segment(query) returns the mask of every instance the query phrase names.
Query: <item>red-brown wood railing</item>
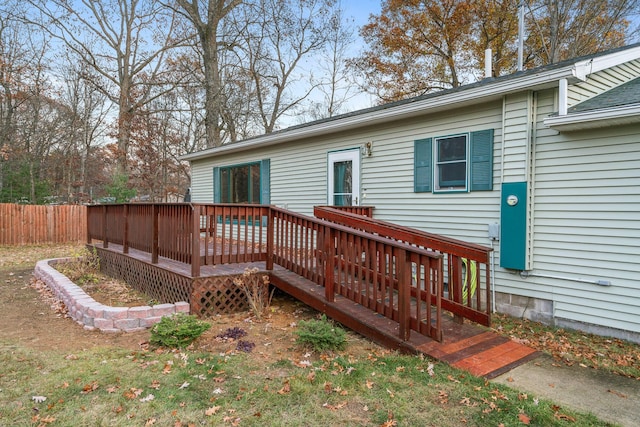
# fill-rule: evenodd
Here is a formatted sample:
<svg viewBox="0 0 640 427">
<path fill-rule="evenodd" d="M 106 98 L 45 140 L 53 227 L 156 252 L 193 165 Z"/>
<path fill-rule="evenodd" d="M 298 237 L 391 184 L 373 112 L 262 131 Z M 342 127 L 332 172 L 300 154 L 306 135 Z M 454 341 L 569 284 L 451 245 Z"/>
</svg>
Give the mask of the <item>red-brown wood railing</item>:
<svg viewBox="0 0 640 427">
<path fill-rule="evenodd" d="M 490 325 L 491 306 L 491 281 L 490 256 L 492 249 L 487 247 L 462 241 L 448 237 L 422 231 L 328 207 L 319 206 L 314 208 L 314 215 L 319 218 L 373 233 L 377 235 L 438 252 L 444 255 L 445 271 L 448 288 L 448 292 L 443 295 L 442 308 L 451 312 L 460 318 L 467 318 L 475 322 L 488 326 Z M 422 277 L 414 272 L 413 277 Z"/>
<path fill-rule="evenodd" d="M 274 240 L 268 244 L 274 254 L 267 259 L 267 269 L 273 269 L 273 263 L 278 264 L 295 273 L 324 287 L 326 300 L 333 302 L 337 293 L 390 319 L 398 322 L 401 339 L 408 341 L 411 329 L 438 340 L 442 340 L 441 321 L 441 308 L 443 256 L 437 253 L 345 226 L 272 207 L 269 224 L 274 230 L 268 234 Z M 416 274 L 424 280 L 414 280 Z"/>
<path fill-rule="evenodd" d="M 128 253 L 130 247 L 151 254 L 152 263 L 158 263 L 158 258 L 162 257 L 191 265 L 191 276 L 196 277 L 200 276 L 200 266 L 210 265 L 262 261 L 266 260 L 267 222 L 269 211 L 269 206 L 247 205 L 159 204 L 114 204 L 88 207 L 88 243 L 99 239 L 106 248 L 111 242 L 122 246 L 123 253 Z"/>
<path fill-rule="evenodd" d="M 329 208 L 344 212 L 361 215 L 368 217 L 373 218 L 373 210 L 376 208 L 373 206 L 315 206 L 321 208 Z"/>
<path fill-rule="evenodd" d="M 441 321 L 441 303 L 443 276 L 443 256 L 435 252 L 338 224 L 268 206 L 244 205 L 164 204 L 95 205 L 88 208 L 88 241 L 101 240 L 105 248 L 111 243 L 122 245 L 125 254 L 130 248 L 150 253 L 152 263 L 158 263 L 159 256 L 191 265 L 191 277 L 199 277 L 201 265 L 258 261 L 266 261 L 267 269 L 271 270 L 277 264 L 323 287 L 327 301 L 333 302 L 337 293 L 382 315 L 398 322 L 400 338 L 408 340 L 412 329 L 437 340 L 442 340 Z"/>
<path fill-rule="evenodd" d="M 204 239 L 202 260 L 204 264 L 214 265 L 219 264 L 239 263 L 261 261 L 265 261 L 267 257 L 267 227 L 270 207 L 257 205 L 219 204 L 213 205 L 193 204 L 200 221 L 199 227 L 201 235 Z"/>
</svg>

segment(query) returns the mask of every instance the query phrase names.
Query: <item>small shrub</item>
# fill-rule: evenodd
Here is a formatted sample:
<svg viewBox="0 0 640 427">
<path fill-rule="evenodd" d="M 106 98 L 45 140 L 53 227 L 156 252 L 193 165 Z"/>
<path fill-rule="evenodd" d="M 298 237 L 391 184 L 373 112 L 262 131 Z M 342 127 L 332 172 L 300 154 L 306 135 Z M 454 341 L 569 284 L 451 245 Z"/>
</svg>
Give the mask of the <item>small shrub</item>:
<svg viewBox="0 0 640 427">
<path fill-rule="evenodd" d="M 171 316 L 166 316 L 162 318 L 160 322 L 154 325 L 151 330 L 151 334 L 150 343 L 154 345 L 173 348 L 182 348 L 187 346 L 212 326 L 209 323 L 198 320 L 195 316 L 182 313 L 178 313 Z"/>
<path fill-rule="evenodd" d="M 321 319 L 314 319 L 306 321 L 300 321 L 298 329 L 296 333 L 298 336 L 296 342 L 300 345 L 311 348 L 316 351 L 335 350 L 340 350 L 346 348 L 346 332 L 341 328 L 335 325 L 327 319 L 326 315 L 322 315 Z"/>
<path fill-rule="evenodd" d="M 233 282 L 237 286 L 244 292 L 251 310 L 259 321 L 267 313 L 270 306 L 275 288 L 269 293 L 269 276 L 265 275 L 258 277 L 258 268 L 246 268 L 242 276 L 236 277 Z"/>
<path fill-rule="evenodd" d="M 72 254 L 72 260 L 57 264 L 56 269 L 66 276 L 72 281 L 81 286 L 87 284 L 99 282 L 100 268 L 100 260 L 94 247 L 92 250 L 84 248 L 79 251 Z"/>
</svg>

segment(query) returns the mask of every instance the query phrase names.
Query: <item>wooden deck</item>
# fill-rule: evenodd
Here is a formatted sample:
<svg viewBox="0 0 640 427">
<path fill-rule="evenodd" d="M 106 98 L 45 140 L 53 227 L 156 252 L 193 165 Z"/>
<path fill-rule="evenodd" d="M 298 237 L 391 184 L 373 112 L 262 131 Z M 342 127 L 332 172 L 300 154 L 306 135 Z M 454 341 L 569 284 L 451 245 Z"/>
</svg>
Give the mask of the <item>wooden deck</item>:
<svg viewBox="0 0 640 427">
<path fill-rule="evenodd" d="M 108 274 L 121 278 L 161 302 L 189 301 L 192 314 L 203 316 L 247 310 L 246 297 L 232 281 L 249 267 L 268 274 L 274 286 L 359 333 L 384 346 L 410 353 L 422 353 L 468 371 L 475 375 L 491 378 L 537 356 L 534 350 L 500 336 L 481 324 L 490 325 L 490 271 L 488 261 L 489 249 L 371 219 L 364 220 L 324 210 L 323 215 L 330 215 L 332 221 L 305 216 L 271 206 L 219 205 L 129 205 L 99 206 L 89 211 L 89 244 L 95 245 Z M 463 264 L 470 268 L 463 276 Z M 449 291 L 444 291 L 445 276 Z"/>
</svg>

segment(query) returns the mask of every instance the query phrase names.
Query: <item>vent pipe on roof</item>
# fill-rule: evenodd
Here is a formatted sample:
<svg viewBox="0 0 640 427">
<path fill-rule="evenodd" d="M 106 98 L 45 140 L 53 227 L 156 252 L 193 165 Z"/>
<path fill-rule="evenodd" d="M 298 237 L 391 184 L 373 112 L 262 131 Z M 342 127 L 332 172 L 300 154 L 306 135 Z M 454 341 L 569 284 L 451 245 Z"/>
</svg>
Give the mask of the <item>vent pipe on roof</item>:
<svg viewBox="0 0 640 427">
<path fill-rule="evenodd" d="M 485 62 L 484 60 L 485 68 L 485 78 L 489 78 L 493 77 L 492 64 L 492 50 L 490 49 L 486 49 L 485 52 Z"/>
<path fill-rule="evenodd" d="M 525 1 L 521 0 L 519 5 L 518 16 L 518 52 L 517 67 L 517 71 L 523 71 L 523 56 L 524 34 L 524 2 Z"/>
</svg>

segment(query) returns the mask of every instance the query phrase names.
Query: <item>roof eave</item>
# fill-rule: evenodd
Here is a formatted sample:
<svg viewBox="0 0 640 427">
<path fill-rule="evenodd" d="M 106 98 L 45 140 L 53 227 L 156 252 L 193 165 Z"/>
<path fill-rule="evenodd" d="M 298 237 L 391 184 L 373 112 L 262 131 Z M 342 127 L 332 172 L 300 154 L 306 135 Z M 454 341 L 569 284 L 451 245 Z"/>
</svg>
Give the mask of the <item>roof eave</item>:
<svg viewBox="0 0 640 427">
<path fill-rule="evenodd" d="M 449 109 L 458 108 L 467 104 L 489 101 L 493 99 L 498 99 L 507 94 L 524 90 L 548 88 L 557 86 L 560 78 L 571 78 L 575 75 L 574 64 L 565 67 L 497 82 L 452 93 L 387 108 L 380 109 L 303 127 L 271 134 L 267 134 L 243 141 L 212 148 L 202 151 L 181 156 L 182 160 L 194 161 L 218 155 L 227 154 L 248 150 L 257 146 L 264 147 L 292 141 L 321 136 L 371 125 L 375 125 Z"/>
<path fill-rule="evenodd" d="M 623 106 L 573 113 L 561 116 L 552 116 L 544 119 L 544 124 L 552 129 L 563 132 L 593 129 L 621 125 L 640 123 L 640 104 L 632 104 Z"/>
</svg>

